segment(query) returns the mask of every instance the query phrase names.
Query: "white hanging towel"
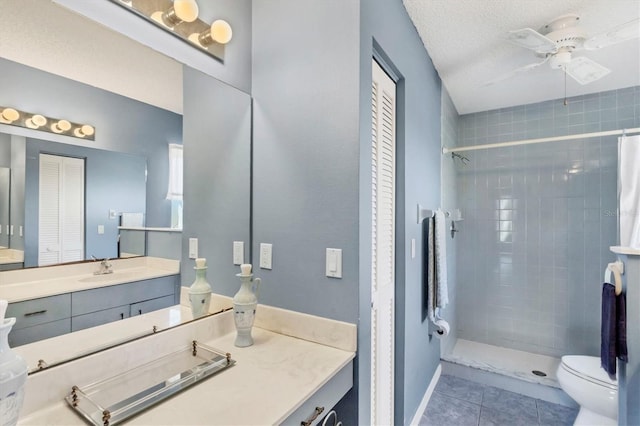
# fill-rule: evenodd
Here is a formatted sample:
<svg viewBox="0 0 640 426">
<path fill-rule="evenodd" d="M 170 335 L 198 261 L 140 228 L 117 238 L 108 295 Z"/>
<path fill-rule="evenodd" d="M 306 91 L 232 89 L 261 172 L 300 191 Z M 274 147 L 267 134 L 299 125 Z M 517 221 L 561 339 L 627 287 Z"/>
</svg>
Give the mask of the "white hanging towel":
<svg viewBox="0 0 640 426">
<path fill-rule="evenodd" d="M 640 139 L 640 135 L 619 138 L 619 177 L 620 199 L 619 203 L 620 235 L 620 242 L 621 246 L 640 249 Z"/>
<path fill-rule="evenodd" d="M 444 212 L 442 210 L 438 209 L 435 214 L 435 249 L 436 291 L 436 306 L 442 310 L 448 303 L 447 267 L 446 256 L 446 221 Z"/>
</svg>

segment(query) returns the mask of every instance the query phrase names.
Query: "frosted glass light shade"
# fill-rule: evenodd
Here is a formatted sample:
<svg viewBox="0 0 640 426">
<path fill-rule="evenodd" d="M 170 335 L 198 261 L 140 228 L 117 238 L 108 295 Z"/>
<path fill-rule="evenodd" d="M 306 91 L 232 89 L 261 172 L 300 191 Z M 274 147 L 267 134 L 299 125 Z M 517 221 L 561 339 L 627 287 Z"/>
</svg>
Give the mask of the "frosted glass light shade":
<svg viewBox="0 0 640 426">
<path fill-rule="evenodd" d="M 19 115 L 18 111 L 12 108 L 5 108 L 0 115 L 4 122 L 5 121 L 10 123 L 19 119 L 20 115 Z"/>
<path fill-rule="evenodd" d="M 182 21 L 187 22 L 193 22 L 198 18 L 199 10 L 198 3 L 194 0 L 174 0 L 173 8 L 174 8 L 176 16 Z"/>
</svg>

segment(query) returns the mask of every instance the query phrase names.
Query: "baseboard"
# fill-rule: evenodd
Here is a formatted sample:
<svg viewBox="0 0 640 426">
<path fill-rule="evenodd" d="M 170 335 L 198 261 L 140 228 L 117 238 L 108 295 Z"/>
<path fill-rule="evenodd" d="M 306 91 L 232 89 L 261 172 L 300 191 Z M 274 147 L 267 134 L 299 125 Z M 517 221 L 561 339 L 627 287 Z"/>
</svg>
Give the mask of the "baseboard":
<svg viewBox="0 0 640 426">
<path fill-rule="evenodd" d="M 442 371 L 442 366 L 443 365 L 439 364 L 435 371 L 433 376 L 423 398 L 416 411 L 410 425 L 415 426 L 419 425 L 421 417 L 424 412 L 433 393 Z"/>
</svg>

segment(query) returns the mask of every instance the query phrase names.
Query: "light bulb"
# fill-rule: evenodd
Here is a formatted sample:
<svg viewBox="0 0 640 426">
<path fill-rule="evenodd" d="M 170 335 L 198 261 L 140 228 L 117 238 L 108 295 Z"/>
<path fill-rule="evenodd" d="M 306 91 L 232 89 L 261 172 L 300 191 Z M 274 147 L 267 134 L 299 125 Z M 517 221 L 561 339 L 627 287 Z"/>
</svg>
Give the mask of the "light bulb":
<svg viewBox="0 0 640 426">
<path fill-rule="evenodd" d="M 172 28 L 183 22 L 187 22 L 189 23 L 194 21 L 198 18 L 199 10 L 197 2 L 194 0 L 175 0 L 172 7 L 164 12 L 160 11 L 155 12 L 151 15 L 151 19 L 169 28 Z"/>
<path fill-rule="evenodd" d="M 71 124 L 69 121 L 65 120 L 59 120 L 51 126 L 52 131 L 56 133 L 61 133 L 66 132 L 71 129 Z"/>
<path fill-rule="evenodd" d="M 12 108 L 5 108 L 0 115 L 3 121 L 10 123 L 11 123 L 19 119 L 20 115 L 18 111 Z"/>
<path fill-rule="evenodd" d="M 187 22 L 191 22 L 195 21 L 198 17 L 199 12 L 199 8 L 196 0 L 174 0 L 173 7 L 176 16 L 182 21 Z"/>
<path fill-rule="evenodd" d="M 210 30 L 212 39 L 216 42 L 220 44 L 227 44 L 232 38 L 232 29 L 230 25 L 226 21 L 222 20 L 217 20 L 212 23 Z"/>
<path fill-rule="evenodd" d="M 232 37 L 232 30 L 230 25 L 225 20 L 217 20 L 212 23 L 210 28 L 204 31 L 199 34 L 195 33 L 190 35 L 188 39 L 194 43 L 205 47 L 215 43 L 224 45 L 230 41 Z"/>
<path fill-rule="evenodd" d="M 88 125 L 84 125 L 74 130 L 74 135 L 78 137 L 92 136 L 95 132 L 95 130 L 92 126 Z"/>
<path fill-rule="evenodd" d="M 32 129 L 38 129 L 38 128 L 47 124 L 47 118 L 41 115 L 37 114 L 35 115 L 34 115 L 25 122 L 26 126 Z"/>
</svg>

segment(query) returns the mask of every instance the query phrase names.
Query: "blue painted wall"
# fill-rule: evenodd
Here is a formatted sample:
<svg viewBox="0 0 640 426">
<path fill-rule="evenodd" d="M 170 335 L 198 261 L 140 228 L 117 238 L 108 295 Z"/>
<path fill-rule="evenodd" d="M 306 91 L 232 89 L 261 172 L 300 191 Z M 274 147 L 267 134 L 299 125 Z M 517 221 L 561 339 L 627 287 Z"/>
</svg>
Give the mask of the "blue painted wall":
<svg viewBox="0 0 640 426">
<path fill-rule="evenodd" d="M 170 227 L 170 202 L 165 200 L 168 177 L 168 143 L 182 143 L 182 117 L 177 114 L 87 85 L 10 61 L 0 58 L 0 71 L 4 77 L 0 81 L 0 90 L 4 103 L 25 111 L 36 112 L 53 117 L 63 117 L 76 122 L 88 123 L 96 127 L 96 140 L 91 142 L 69 137 L 63 137 L 28 129 L 21 129 L 23 135 L 34 138 L 61 141 L 70 145 L 83 146 L 144 156 L 148 159 L 149 177 L 147 184 L 147 201 L 148 209 L 146 219 L 147 226 L 160 227 Z M 10 126 L 0 125 L 0 132 L 13 133 L 18 130 Z"/>
<path fill-rule="evenodd" d="M 421 262 L 422 250 L 421 227 L 416 220 L 416 207 L 418 203 L 428 208 L 440 207 L 440 192 L 441 82 L 425 49 L 401 1 L 367 0 L 361 2 L 360 27 L 360 161 L 359 221 L 360 237 L 360 299 L 359 368 L 360 374 L 359 393 L 360 424 L 369 424 L 369 357 L 370 256 L 371 202 L 370 198 L 371 60 L 375 49 L 400 79 L 398 83 L 397 171 L 396 228 L 396 383 L 395 424 L 409 424 L 439 363 L 440 353 L 439 341 L 428 336 L 428 322 L 423 320 L 423 290 L 421 280 Z M 416 239 L 416 259 L 411 259 L 409 247 L 412 239 Z"/>
<path fill-rule="evenodd" d="M 25 237 L 25 267 L 37 266 L 38 256 L 39 166 L 39 154 L 42 153 L 80 158 L 85 158 L 85 258 L 90 259 L 92 255 L 99 258 L 117 258 L 118 219 L 109 219 L 108 215 L 109 209 L 128 212 L 146 211 L 145 185 L 145 174 L 146 162 L 145 157 L 55 143 L 28 138 L 26 146 Z M 105 229 L 104 234 L 98 236 L 97 229 L 98 225 L 104 225 Z"/>
<path fill-rule="evenodd" d="M 273 243 L 273 270 L 256 270 L 263 280 L 260 298 L 262 303 L 353 323 L 358 322 L 358 171 L 359 157 L 358 100 L 359 84 L 358 2 L 337 0 L 319 1 L 274 0 L 253 2 L 253 71 L 252 92 L 254 100 L 253 119 L 253 243 L 254 263 L 258 263 L 259 243 Z M 341 248 L 343 258 L 343 279 L 325 277 L 325 248 Z"/>
</svg>

